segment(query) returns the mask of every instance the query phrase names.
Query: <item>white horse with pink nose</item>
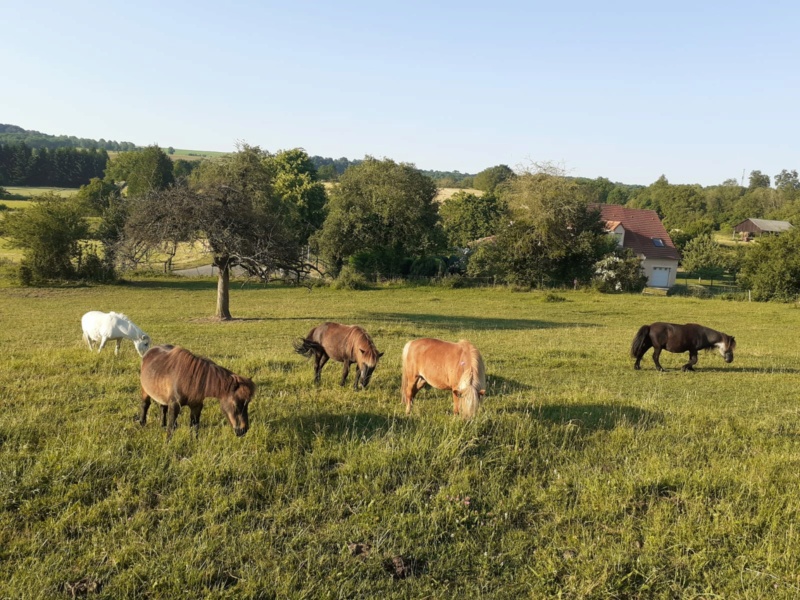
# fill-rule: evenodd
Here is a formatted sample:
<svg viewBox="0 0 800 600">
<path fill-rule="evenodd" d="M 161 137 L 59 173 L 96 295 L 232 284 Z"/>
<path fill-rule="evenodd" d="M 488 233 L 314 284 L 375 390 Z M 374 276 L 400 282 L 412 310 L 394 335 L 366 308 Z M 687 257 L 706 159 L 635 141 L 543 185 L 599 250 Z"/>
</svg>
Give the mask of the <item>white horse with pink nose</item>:
<svg viewBox="0 0 800 600">
<path fill-rule="evenodd" d="M 115 355 L 118 355 L 122 339 L 131 339 L 139 355 L 143 356 L 150 346 L 150 338 L 124 314 L 113 312 L 106 313 L 99 311 L 90 311 L 83 315 L 81 320 L 84 340 L 93 352 L 95 343 L 99 344 L 98 353 L 102 350 L 106 343 L 110 340 L 116 341 Z"/>
</svg>

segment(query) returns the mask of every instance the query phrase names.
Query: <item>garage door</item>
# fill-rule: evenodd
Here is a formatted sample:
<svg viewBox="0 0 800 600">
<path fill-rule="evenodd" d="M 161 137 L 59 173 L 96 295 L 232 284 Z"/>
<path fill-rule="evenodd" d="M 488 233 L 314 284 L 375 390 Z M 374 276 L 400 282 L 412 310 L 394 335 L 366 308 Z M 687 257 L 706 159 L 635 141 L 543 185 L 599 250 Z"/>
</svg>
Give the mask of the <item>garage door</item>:
<svg viewBox="0 0 800 600">
<path fill-rule="evenodd" d="M 664 267 L 653 267 L 653 268 L 649 284 L 652 287 L 663 287 L 665 288 L 669 286 L 670 273 L 671 269 Z"/>
</svg>

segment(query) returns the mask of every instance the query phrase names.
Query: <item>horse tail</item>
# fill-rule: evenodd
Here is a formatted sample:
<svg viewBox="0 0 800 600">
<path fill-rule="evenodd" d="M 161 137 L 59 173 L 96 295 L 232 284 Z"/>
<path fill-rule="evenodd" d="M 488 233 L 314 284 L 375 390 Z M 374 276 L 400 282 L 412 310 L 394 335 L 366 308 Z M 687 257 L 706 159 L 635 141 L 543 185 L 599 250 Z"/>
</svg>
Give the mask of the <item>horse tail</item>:
<svg viewBox="0 0 800 600">
<path fill-rule="evenodd" d="M 639 358 L 648 350 L 651 345 L 649 341 L 650 327 L 649 325 L 643 325 L 638 331 L 633 340 L 631 347 L 631 356 L 635 358 Z"/>
<path fill-rule="evenodd" d="M 469 342 L 463 341 L 459 343 L 464 350 L 466 367 L 458 384 L 458 391 L 461 397 L 460 413 L 463 418 L 468 419 L 474 417 L 478 410 L 482 398 L 485 393 L 485 366 L 480 352 Z"/>
<path fill-rule="evenodd" d="M 299 338 L 293 342 L 293 345 L 295 352 L 304 356 L 309 357 L 315 352 L 324 352 L 323 347 L 318 343 L 308 338 Z"/>
</svg>

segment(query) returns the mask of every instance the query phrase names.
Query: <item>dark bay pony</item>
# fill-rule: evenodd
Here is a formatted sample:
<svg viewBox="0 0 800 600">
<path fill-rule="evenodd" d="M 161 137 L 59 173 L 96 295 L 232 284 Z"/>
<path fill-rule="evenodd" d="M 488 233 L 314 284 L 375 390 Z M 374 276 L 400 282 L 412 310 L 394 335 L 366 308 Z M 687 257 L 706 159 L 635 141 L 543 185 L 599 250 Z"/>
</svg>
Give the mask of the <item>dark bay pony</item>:
<svg viewBox="0 0 800 600">
<path fill-rule="evenodd" d="M 694 323 L 682 325 L 659 322 L 648 325 L 643 325 L 638 331 L 632 342 L 631 354 L 636 360 L 633 368 L 639 370 L 642 357 L 650 348 L 654 348 L 653 357 L 657 370 L 664 371 L 659 361 L 659 357 L 662 350 L 666 350 L 673 353 L 689 352 L 689 362 L 682 367 L 682 371 L 694 371 L 693 366 L 697 363 L 699 350 L 716 347 L 724 358 L 725 362 L 729 363 L 733 361 L 736 344 L 734 337 Z"/>
<path fill-rule="evenodd" d="M 432 338 L 421 338 L 407 343 L 403 349 L 402 360 L 402 381 L 401 388 L 402 398 L 406 408 L 406 414 L 410 413 L 414 397 L 427 383 L 438 389 L 448 389 L 452 391 L 453 399 L 453 412 L 465 418 L 471 418 L 477 413 L 481 400 L 485 394 L 485 366 L 480 352 L 469 342 L 465 340 L 454 343 Z"/>
<path fill-rule="evenodd" d="M 352 362 L 358 366 L 353 388 L 359 390 L 359 383 L 366 389 L 379 359 L 383 356 L 383 352 L 379 352 L 367 332 L 361 326 L 349 326 L 331 322 L 327 322 L 312 329 L 305 338 L 300 338 L 293 343 L 296 352 L 307 357 L 314 356 L 315 362 L 315 383 L 319 383 L 322 369 L 329 359 L 343 363 L 343 371 L 340 384 L 344 387 Z"/>
<path fill-rule="evenodd" d="M 141 410 L 139 422 L 144 427 L 151 399 L 160 405 L 162 413 L 161 425 L 167 428 L 168 440 L 176 426 L 176 421 L 182 406 L 189 406 L 191 426 L 197 434 L 204 398 L 209 397 L 218 397 L 223 412 L 227 417 L 237 436 L 243 436 L 248 430 L 248 405 L 255 392 L 255 386 L 251 379 L 237 375 L 208 359 L 196 356 L 184 348 L 170 345 L 161 345 L 150 348 L 143 356 L 141 368 Z"/>
</svg>

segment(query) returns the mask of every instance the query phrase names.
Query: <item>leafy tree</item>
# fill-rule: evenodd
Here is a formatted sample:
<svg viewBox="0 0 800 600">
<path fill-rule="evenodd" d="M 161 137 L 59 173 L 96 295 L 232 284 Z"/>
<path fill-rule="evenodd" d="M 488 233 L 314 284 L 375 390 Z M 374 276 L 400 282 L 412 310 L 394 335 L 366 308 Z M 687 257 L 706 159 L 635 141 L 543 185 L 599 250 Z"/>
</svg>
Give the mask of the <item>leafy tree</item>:
<svg viewBox="0 0 800 600">
<path fill-rule="evenodd" d="M 173 176 L 175 181 L 179 181 L 180 179 L 189 177 L 194 170 L 200 163 L 200 161 L 191 161 L 183 159 L 178 159 L 173 162 Z"/>
<path fill-rule="evenodd" d="M 87 238 L 88 226 L 81 207 L 72 200 L 67 200 L 53 193 L 49 193 L 41 196 L 26 209 L 9 213 L 1 223 L 2 227 L 0 234 L 8 237 L 12 246 L 23 250 L 24 256 L 22 270 L 29 272 L 31 280 L 62 279 L 70 279 L 77 275 L 77 262 L 81 255 L 80 240 Z"/>
<path fill-rule="evenodd" d="M 713 280 L 721 276 L 725 268 L 725 262 L 721 247 L 711 236 L 706 234 L 698 236 L 687 243 L 682 254 L 682 263 L 684 270 L 700 277 L 710 279 L 713 287 Z"/>
<path fill-rule="evenodd" d="M 740 283 L 751 290 L 754 299 L 762 301 L 774 300 L 781 301 L 792 301 L 800 297 L 800 227 L 796 227 L 777 236 L 764 236 L 746 252 L 739 275 Z"/>
<path fill-rule="evenodd" d="M 443 228 L 451 247 L 465 247 L 472 241 L 495 234 L 499 218 L 503 212 L 502 205 L 493 194 L 477 195 L 463 191 L 459 191 L 441 204 L 439 210 Z"/>
<path fill-rule="evenodd" d="M 127 194 L 131 197 L 136 197 L 144 195 L 154 190 L 161 190 L 166 188 L 174 182 L 173 167 L 172 162 L 166 154 L 156 145 L 151 145 L 139 151 L 121 153 L 110 162 L 106 170 L 106 180 L 113 182 L 125 182 L 127 186 Z"/>
<path fill-rule="evenodd" d="M 370 272 L 385 276 L 403 275 L 413 257 L 425 255 L 442 246 L 443 238 L 438 222 L 437 206 L 434 202 L 437 190 L 433 181 L 419 172 L 413 165 L 398 163 L 388 159 L 380 160 L 368 157 L 360 164 L 349 168 L 340 178 L 338 185 L 332 190 L 324 225 L 314 239 L 322 257 L 327 261 L 332 272 L 338 272 L 349 258 L 362 255 L 361 264 L 369 264 Z"/>
<path fill-rule="evenodd" d="M 537 170 L 515 177 L 504 190 L 502 197 L 509 206 L 512 224 L 498 233 L 497 248 L 508 278 L 511 282 L 531 286 L 543 286 L 547 284 L 570 285 L 575 281 L 588 282 L 592 277 L 595 263 L 603 256 L 611 251 L 616 243 L 606 233 L 599 212 L 591 208 L 578 183 L 563 176 L 560 171 L 537 166 Z"/>
<path fill-rule="evenodd" d="M 755 170 L 750 172 L 748 189 L 752 190 L 758 188 L 770 188 L 770 179 L 768 175 L 764 174 L 759 170 Z"/>
<path fill-rule="evenodd" d="M 100 215 L 107 208 L 113 200 L 119 198 L 120 194 L 119 188 L 114 184 L 106 180 L 98 178 L 92 178 L 88 184 L 81 186 L 75 196 L 76 200 L 84 204 L 91 213 Z"/>
<path fill-rule="evenodd" d="M 259 148 L 244 145 L 237 152 L 217 160 L 204 162 L 193 174 L 190 182 L 160 190 L 154 190 L 133 202 L 125 227 L 124 244 L 129 254 L 182 241 L 202 241 L 211 255 L 214 266 L 218 268 L 217 305 L 216 316 L 221 319 L 230 319 L 229 297 L 231 268 L 240 266 L 249 274 L 267 281 L 274 279 L 276 273 L 307 273 L 309 267 L 303 261 L 297 233 L 298 223 L 295 218 L 298 207 L 275 192 L 276 167 L 270 155 Z"/>
<path fill-rule="evenodd" d="M 169 155 L 173 155 L 175 152 L 175 151 L 174 147 L 170 146 L 169 146 L 167 150 L 167 154 Z"/>
<path fill-rule="evenodd" d="M 506 165 L 503 164 L 488 168 L 475 175 L 473 179 L 473 186 L 477 189 L 481 190 L 487 193 L 494 193 L 497 187 L 504 182 L 514 178 L 516 173 Z"/>
<path fill-rule="evenodd" d="M 334 165 L 333 164 L 321 165 L 317 170 L 318 176 L 321 181 L 334 181 L 338 178 L 338 174 Z"/>
<path fill-rule="evenodd" d="M 327 199 L 324 185 L 318 181 L 316 168 L 306 152 L 300 148 L 277 152 L 270 160 L 275 170 L 273 183 L 274 191 L 292 211 L 291 218 L 299 245 L 306 244 L 311 234 L 318 230 L 323 224 L 325 217 L 324 209 Z"/>
</svg>

